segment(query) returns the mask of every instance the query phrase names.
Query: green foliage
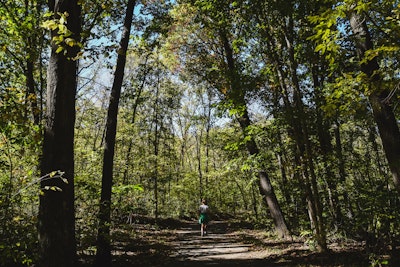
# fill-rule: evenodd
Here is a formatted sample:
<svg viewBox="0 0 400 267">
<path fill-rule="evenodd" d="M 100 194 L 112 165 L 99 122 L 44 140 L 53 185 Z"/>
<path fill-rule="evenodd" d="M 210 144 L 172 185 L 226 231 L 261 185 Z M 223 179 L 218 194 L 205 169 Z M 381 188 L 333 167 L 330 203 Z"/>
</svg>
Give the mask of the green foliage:
<svg viewBox="0 0 400 267">
<path fill-rule="evenodd" d="M 143 203 L 144 194 L 144 190 L 143 186 L 138 184 L 134 185 L 126 185 L 123 184 L 119 185 L 114 185 L 112 190 L 113 194 L 114 202 L 114 208 L 120 217 L 126 216 L 132 213 L 135 214 L 147 214 L 145 205 L 143 208 Z"/>
<path fill-rule="evenodd" d="M 308 16 L 309 21 L 314 25 L 314 34 L 306 39 L 316 41 L 317 44 L 315 48 L 315 52 L 318 52 L 325 56 L 326 60 L 328 61 L 332 71 L 336 71 L 336 69 L 339 65 L 335 62 L 339 57 L 341 53 L 341 49 L 340 45 L 342 36 L 341 32 L 337 26 L 337 22 L 346 14 L 340 9 L 335 9 L 335 12 L 327 10 L 322 13 L 318 15 L 312 15 Z"/>
<path fill-rule="evenodd" d="M 31 141 L 32 137 L 14 125 L 1 133 L 0 146 L 0 215 L 0 223 L 2 226 L 0 233 L 0 257 L 1 261 L 4 266 L 29 266 L 36 261 L 37 254 L 37 245 L 36 220 L 39 189 L 37 184 L 40 179 L 35 178 L 35 165 L 38 159 L 37 156 L 38 144 Z"/>
<path fill-rule="evenodd" d="M 52 42 L 57 46 L 56 53 L 62 53 L 67 56 L 69 48 L 76 47 L 79 49 L 83 47 L 82 43 L 72 38 L 74 33 L 69 30 L 68 27 L 67 22 L 69 14 L 67 13 L 58 13 L 56 14 L 50 13 L 45 14 L 45 18 L 51 18 L 44 21 L 41 25 L 42 27 L 55 33 L 52 38 Z M 75 60 L 79 59 L 83 53 L 82 51 L 75 56 L 71 59 Z"/>
<path fill-rule="evenodd" d="M 34 217 L 21 214 L 11 218 L 10 214 L 6 215 L 2 212 L 1 212 L 0 216 L 2 220 L 2 226 L 0 246 L 0 257 L 2 262 L 2 266 L 31 266 L 33 262 L 37 262 L 37 246 L 38 248 L 36 229 L 36 221 Z M 10 208 L 0 204 L 0 209 L 3 211 L 8 208 Z"/>
<path fill-rule="evenodd" d="M 76 197 L 76 238 L 78 246 L 78 250 L 84 250 L 90 247 L 95 245 L 97 232 L 96 225 L 97 227 L 97 218 L 100 189 L 101 187 L 100 179 L 95 179 L 96 177 L 86 172 L 79 172 L 79 175 L 75 176 Z M 98 165 L 97 168 L 102 167 Z M 91 170 L 95 170 L 92 167 Z"/>
<path fill-rule="evenodd" d="M 331 84 L 327 84 L 324 92 L 326 96 L 326 104 L 323 105 L 322 108 L 326 115 L 330 117 L 335 117 L 339 115 L 344 116 L 353 116 L 356 114 L 365 113 L 366 103 L 367 99 L 364 95 L 360 93 L 360 83 L 362 86 L 362 81 L 356 81 L 351 74 L 343 74 L 343 77 L 340 77 L 335 80 L 336 82 Z"/>
<path fill-rule="evenodd" d="M 154 216 L 157 208 L 160 216 L 194 219 L 201 196 L 208 199 L 215 219 L 235 215 L 264 229 L 272 228 L 273 223 L 257 187 L 257 172 L 261 169 L 267 171 L 286 219 L 293 233 L 306 239 L 310 248 L 317 245 L 308 212 L 306 178 L 314 170 L 328 239 L 337 236 L 369 241 L 372 265 L 384 265 L 381 255 L 388 244 L 399 239 L 400 220 L 398 196 L 393 187 L 379 138 L 376 133 L 367 99 L 373 90 L 358 65 L 377 57 L 381 68 L 382 86 L 397 88 L 399 69 L 399 7 L 392 1 L 357 2 L 356 11 L 369 14 L 368 23 L 376 37 L 375 49 L 367 51 L 360 61 L 356 60 L 352 37 L 347 30 L 346 13 L 351 1 L 318 7 L 316 2 L 296 2 L 296 8 L 288 2 L 254 1 L 254 7 L 244 1 L 179 1 L 172 10 L 159 10 L 163 5 L 151 6 L 150 0 L 142 11 L 157 16 L 149 27 L 149 16 L 136 23 L 138 32 L 147 31 L 145 35 L 132 37 L 136 40 L 130 51 L 119 116 L 114 169 L 112 224 L 124 223 L 130 213 Z M 43 35 L 41 25 L 60 34 L 53 41 L 60 46 L 58 52 L 81 45 L 71 38 L 66 23 L 67 14 L 60 14 L 57 19 L 42 21 L 45 16 L 23 8 L 22 1 L 2 1 L 14 9 L 13 13 L 1 8 L 0 77 L 3 83 L 0 87 L 0 223 L 0 260 L 7 265 L 31 265 L 36 262 L 36 221 L 39 189 L 37 169 L 41 144 L 41 125 L 34 125 L 30 114 L 23 70 L 25 59 L 37 60 Z M 76 234 L 80 251 L 95 245 L 98 206 L 101 184 L 103 141 L 108 94 L 107 73 L 94 67 L 79 80 L 83 86 L 78 92 L 75 140 L 75 173 Z M 112 41 L 115 36 L 105 30 L 118 18 L 123 1 L 82 1 L 84 13 L 84 39 L 89 42 L 88 56 L 106 52 L 111 56 L 112 44 L 104 45 L 90 41 L 105 34 Z M 230 92 L 226 58 L 218 34 L 225 29 L 231 45 L 239 82 L 238 92 Z M 250 116 L 254 123 L 243 132 L 230 120 L 247 112 L 247 105 L 252 105 Z M 249 156 L 245 146 L 251 138 L 255 140 L 261 152 L 256 156 Z M 332 206 L 334 193 L 338 196 L 340 217 L 339 222 Z M 236 96 L 244 96 L 245 103 L 238 103 Z M 29 47 L 23 40 L 36 40 Z M 90 65 L 95 56 L 82 63 Z M 310 145 L 309 151 L 304 152 L 307 141 Z M 51 173 L 47 178 L 60 177 Z M 38 69 L 34 76 L 41 76 Z"/>
</svg>

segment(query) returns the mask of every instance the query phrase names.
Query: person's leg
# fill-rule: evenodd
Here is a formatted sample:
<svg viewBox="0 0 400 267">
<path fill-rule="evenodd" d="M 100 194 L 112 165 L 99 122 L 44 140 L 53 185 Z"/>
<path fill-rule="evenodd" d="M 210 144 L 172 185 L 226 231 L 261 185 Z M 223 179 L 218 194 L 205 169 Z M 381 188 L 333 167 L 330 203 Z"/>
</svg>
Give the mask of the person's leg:
<svg viewBox="0 0 400 267">
<path fill-rule="evenodd" d="M 205 235 L 204 234 L 204 223 L 202 223 L 201 226 L 201 236 Z"/>
<path fill-rule="evenodd" d="M 207 214 L 206 215 L 204 219 L 204 234 L 207 235 L 207 227 L 209 222 L 209 218 Z"/>
</svg>

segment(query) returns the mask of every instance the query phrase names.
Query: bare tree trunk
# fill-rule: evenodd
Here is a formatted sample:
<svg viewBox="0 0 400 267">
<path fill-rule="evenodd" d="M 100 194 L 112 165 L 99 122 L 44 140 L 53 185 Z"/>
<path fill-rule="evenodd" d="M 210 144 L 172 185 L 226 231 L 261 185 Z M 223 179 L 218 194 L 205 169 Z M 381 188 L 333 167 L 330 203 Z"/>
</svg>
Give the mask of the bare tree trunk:
<svg viewBox="0 0 400 267">
<path fill-rule="evenodd" d="M 47 96 L 47 110 L 43 146 L 43 153 L 41 161 L 41 175 L 47 179 L 41 179 L 41 188 L 43 193 L 40 198 L 38 221 L 40 266 L 45 267 L 71 267 L 76 266 L 75 214 L 74 205 L 74 154 L 73 150 L 74 140 L 75 108 L 75 99 L 77 84 L 77 62 L 73 59 L 77 54 L 79 50 L 78 46 L 66 48 L 66 53 L 55 53 L 59 46 L 53 43 L 48 69 Z M 66 26 L 73 33 L 71 37 L 79 42 L 81 27 L 81 8 L 78 0 L 62 1 L 49 1 L 49 7 L 55 14 L 68 13 Z M 53 173 L 58 170 L 64 173 L 62 177 Z M 52 31 L 52 37 L 58 36 L 57 31 Z"/>
<path fill-rule="evenodd" d="M 209 163 L 210 157 L 209 153 L 210 143 L 210 130 L 212 126 L 211 115 L 211 106 L 212 96 L 210 92 L 211 91 L 208 91 L 207 96 L 207 104 L 203 103 L 203 104 L 204 108 L 204 114 L 206 114 L 206 127 L 205 146 L 205 171 L 206 177 L 205 184 L 206 188 L 208 185 Z M 203 102 L 203 98 L 202 97 L 202 102 Z"/>
<path fill-rule="evenodd" d="M 99 216 L 99 222 L 97 238 L 97 250 L 95 262 L 95 266 L 102 267 L 111 266 L 111 251 L 110 228 L 111 201 L 113 178 L 113 164 L 115 145 L 115 140 L 117 124 L 118 110 L 120 96 L 123 80 L 126 61 L 126 55 L 128 46 L 131 27 L 133 16 L 133 12 L 135 5 L 135 0 L 129 0 L 127 6 L 123 33 L 121 37 L 120 46 L 118 52 L 117 65 L 114 75 L 114 79 L 110 97 L 106 126 L 106 131 L 103 162 L 102 184 Z"/>
<path fill-rule="evenodd" d="M 379 70 L 379 66 L 376 56 L 374 58 L 361 63 L 361 71 L 368 76 L 367 82 L 371 88 L 371 93 L 369 96 L 369 101 L 372 108 L 375 121 L 377 124 L 379 132 L 392 175 L 394 185 L 399 194 L 400 192 L 400 131 L 391 104 L 390 91 L 385 88 L 381 88 L 382 84 L 381 78 L 377 72 Z M 354 34 L 355 41 L 360 60 L 364 60 L 365 52 L 374 48 L 370 34 L 364 16 L 358 13 L 354 10 L 351 10 L 349 14 L 350 25 Z"/>
</svg>

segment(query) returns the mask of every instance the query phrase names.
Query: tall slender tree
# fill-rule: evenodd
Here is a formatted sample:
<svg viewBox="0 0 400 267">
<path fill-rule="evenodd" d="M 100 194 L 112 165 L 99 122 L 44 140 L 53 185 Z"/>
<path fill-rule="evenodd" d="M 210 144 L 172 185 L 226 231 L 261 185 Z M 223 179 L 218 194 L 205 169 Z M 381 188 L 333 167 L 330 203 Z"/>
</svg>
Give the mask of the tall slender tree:
<svg viewBox="0 0 400 267">
<path fill-rule="evenodd" d="M 129 41 L 135 4 L 135 0 L 128 0 L 123 27 L 123 31 L 118 52 L 117 62 L 110 98 L 107 116 L 103 161 L 102 184 L 99 215 L 99 225 L 97 237 L 97 250 L 95 262 L 95 266 L 111 266 L 111 250 L 110 227 L 111 201 L 113 178 L 113 171 L 115 144 L 119 101 L 122 87 L 126 61 L 126 57 Z"/>
</svg>

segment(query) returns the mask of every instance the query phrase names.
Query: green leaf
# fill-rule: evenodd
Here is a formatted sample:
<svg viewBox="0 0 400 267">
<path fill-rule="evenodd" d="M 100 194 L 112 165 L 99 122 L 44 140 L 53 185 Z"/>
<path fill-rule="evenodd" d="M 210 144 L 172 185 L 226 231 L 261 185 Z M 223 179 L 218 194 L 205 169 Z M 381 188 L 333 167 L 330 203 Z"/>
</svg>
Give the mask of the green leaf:
<svg viewBox="0 0 400 267">
<path fill-rule="evenodd" d="M 57 24 L 54 20 L 46 20 L 48 21 L 44 21 L 41 26 L 46 29 L 51 30 L 53 30 L 57 29 L 58 25 Z"/>
<path fill-rule="evenodd" d="M 65 49 L 61 46 L 59 46 L 55 52 L 58 54 L 59 53 L 63 51 Z"/>
<path fill-rule="evenodd" d="M 76 41 L 72 38 L 67 38 L 66 37 L 65 42 L 68 46 L 73 47 L 75 44 L 76 46 Z"/>
<path fill-rule="evenodd" d="M 324 54 L 326 50 L 326 45 L 324 44 L 318 44 L 315 49 L 315 52 L 317 52 L 321 51 L 322 54 Z"/>
<path fill-rule="evenodd" d="M 42 189 L 46 190 L 57 191 L 61 192 L 63 190 L 59 187 L 55 186 L 46 186 Z"/>
</svg>

